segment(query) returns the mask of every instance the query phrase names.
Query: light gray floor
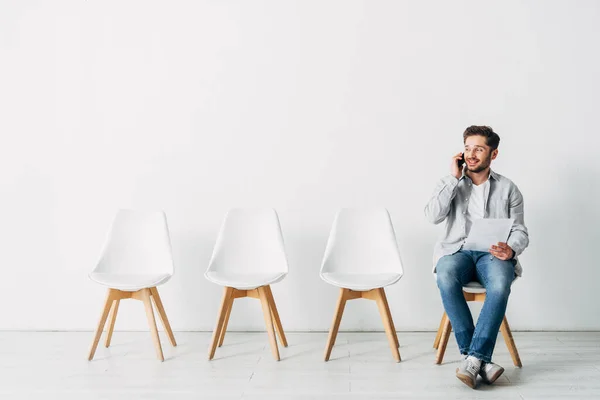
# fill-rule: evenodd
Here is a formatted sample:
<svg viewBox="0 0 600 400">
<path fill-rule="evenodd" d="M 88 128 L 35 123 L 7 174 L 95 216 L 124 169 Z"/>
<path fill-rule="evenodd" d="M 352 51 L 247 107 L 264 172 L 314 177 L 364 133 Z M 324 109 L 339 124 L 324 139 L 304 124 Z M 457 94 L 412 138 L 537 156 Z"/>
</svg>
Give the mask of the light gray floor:
<svg viewBox="0 0 600 400">
<path fill-rule="evenodd" d="M 93 362 L 85 360 L 93 332 L 0 332 L 0 399 L 7 399 L 262 399 L 351 399 L 444 398 L 469 399 L 474 398 L 497 399 L 600 399 L 600 332 L 513 333 L 524 367 L 520 369 L 514 367 L 500 335 L 494 360 L 506 368 L 506 372 L 494 386 L 479 385 L 478 391 L 468 388 L 453 376 L 459 357 L 454 339 L 449 342 L 444 365 L 434 365 L 433 333 L 398 333 L 402 363 L 394 362 L 384 333 L 340 333 L 329 363 L 322 362 L 327 333 L 288 333 L 289 348 L 281 348 L 282 361 L 276 362 L 272 358 L 266 333 L 228 333 L 223 347 L 218 350 L 212 363 L 206 360 L 211 333 L 176 332 L 178 348 L 172 348 L 162 333 L 165 363 L 157 361 L 149 332 L 117 332 L 110 349 L 104 348 L 102 340 Z"/>
</svg>

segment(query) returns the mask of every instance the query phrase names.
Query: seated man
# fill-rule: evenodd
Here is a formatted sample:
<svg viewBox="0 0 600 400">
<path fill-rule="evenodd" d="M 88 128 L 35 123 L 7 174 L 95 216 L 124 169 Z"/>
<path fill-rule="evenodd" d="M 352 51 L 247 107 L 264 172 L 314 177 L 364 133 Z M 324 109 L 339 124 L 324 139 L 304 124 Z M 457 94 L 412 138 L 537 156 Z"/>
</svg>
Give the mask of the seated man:
<svg viewBox="0 0 600 400">
<path fill-rule="evenodd" d="M 513 182 L 489 169 L 491 162 L 497 157 L 500 138 L 489 126 L 469 126 L 463 134 L 465 152 L 454 155 L 451 162 L 451 174 L 441 179 L 425 209 L 425 214 L 430 223 L 439 224 L 446 219 L 446 230 L 436 245 L 434 255 L 434 270 L 437 274 L 437 282 L 445 310 L 454 329 L 455 335 L 463 360 L 456 372 L 457 377 L 470 387 L 475 388 L 477 375 L 481 375 L 484 382 L 493 383 L 505 370 L 492 362 L 492 356 L 500 326 L 504 318 L 512 281 L 522 273 L 517 258 L 529 244 L 528 231 L 524 224 L 524 210 L 522 194 Z M 508 241 L 491 246 L 489 252 L 471 251 L 462 249 L 474 220 L 482 218 L 514 218 Z M 486 288 L 487 295 L 476 326 L 462 292 L 463 285 L 476 280 Z"/>
</svg>

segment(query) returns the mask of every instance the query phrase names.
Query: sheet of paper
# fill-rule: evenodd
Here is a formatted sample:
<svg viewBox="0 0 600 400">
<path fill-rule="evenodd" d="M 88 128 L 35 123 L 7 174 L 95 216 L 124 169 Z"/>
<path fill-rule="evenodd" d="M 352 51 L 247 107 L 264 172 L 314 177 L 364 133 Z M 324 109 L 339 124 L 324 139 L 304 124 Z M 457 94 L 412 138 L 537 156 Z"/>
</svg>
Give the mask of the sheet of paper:
<svg viewBox="0 0 600 400">
<path fill-rule="evenodd" d="M 511 228 L 513 224 L 513 219 L 476 219 L 473 223 L 468 236 L 463 247 L 464 250 L 468 250 L 488 252 L 492 244 L 496 246 L 498 242 L 506 242 L 510 233 Z"/>
</svg>

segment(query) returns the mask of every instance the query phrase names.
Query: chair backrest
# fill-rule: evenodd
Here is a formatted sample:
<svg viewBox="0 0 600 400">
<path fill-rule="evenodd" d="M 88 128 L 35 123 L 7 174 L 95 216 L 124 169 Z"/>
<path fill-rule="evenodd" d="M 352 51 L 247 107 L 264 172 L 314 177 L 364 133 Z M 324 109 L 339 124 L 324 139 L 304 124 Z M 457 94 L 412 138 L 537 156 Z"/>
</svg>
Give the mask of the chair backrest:
<svg viewBox="0 0 600 400">
<path fill-rule="evenodd" d="M 173 264 L 170 240 L 166 217 L 164 211 L 152 211 L 120 210 L 115 217 L 99 261 L 94 271 L 98 273 L 141 274 L 154 273 L 166 273 L 173 274 Z"/>
<path fill-rule="evenodd" d="M 321 268 L 321 274 L 337 272 L 348 273 L 396 273 L 403 274 L 402 263 L 397 244 L 394 230 L 389 213 L 384 207 L 374 209 L 342 209 L 338 211 L 331 230 Z"/>
<path fill-rule="evenodd" d="M 236 208 L 228 211 L 221 227 L 208 268 L 206 272 L 267 273 L 287 273 L 289 268 L 285 251 L 282 233 L 278 215 L 274 209 L 266 208 L 251 209 L 247 208 Z"/>
</svg>

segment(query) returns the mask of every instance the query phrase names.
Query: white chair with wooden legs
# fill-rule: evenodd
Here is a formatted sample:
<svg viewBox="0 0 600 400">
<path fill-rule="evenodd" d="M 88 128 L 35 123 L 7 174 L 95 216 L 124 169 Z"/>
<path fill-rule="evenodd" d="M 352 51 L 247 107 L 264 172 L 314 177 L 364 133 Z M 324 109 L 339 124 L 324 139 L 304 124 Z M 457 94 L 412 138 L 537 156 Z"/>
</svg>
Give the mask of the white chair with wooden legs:
<svg viewBox="0 0 600 400">
<path fill-rule="evenodd" d="M 161 211 L 156 212 L 148 211 L 120 210 L 115 218 L 98 264 L 89 275 L 90 279 L 109 288 L 106 300 L 90 351 L 88 359 L 92 360 L 107 320 L 109 319 L 105 344 L 106 348 L 110 346 L 120 301 L 129 298 L 143 301 L 158 360 L 164 361 L 163 354 L 152 305 L 153 301 L 172 346 L 177 345 L 158 291 L 157 286 L 165 283 L 173 276 L 173 263 L 168 228 L 165 214 Z"/>
<path fill-rule="evenodd" d="M 283 346 L 287 348 L 287 341 L 270 286 L 282 280 L 288 274 L 288 266 L 279 219 L 275 209 L 232 209 L 227 213 L 219 234 L 209 266 L 205 274 L 206 279 L 224 287 L 224 291 L 208 356 L 209 361 L 213 359 L 217 347 L 222 347 L 231 311 L 235 298 L 250 297 L 260 300 L 273 356 L 278 362 L 280 358 L 275 329 Z"/>
<path fill-rule="evenodd" d="M 340 288 L 339 296 L 324 355 L 325 362 L 329 360 L 336 339 L 346 302 L 350 300 L 362 298 L 376 301 L 395 362 L 400 362 L 399 344 L 396 331 L 385 293 L 384 288 L 397 282 L 403 276 L 403 268 L 390 215 L 385 208 L 379 209 L 340 209 L 336 215 L 327 245 L 321 268 L 320 275 L 325 282 Z"/>
<path fill-rule="evenodd" d="M 442 363 L 448 341 L 452 330 L 451 323 L 446 313 L 444 311 L 440 324 L 433 346 L 437 351 L 435 364 L 440 364 Z M 500 329 L 513 361 L 513 364 L 517 367 L 522 367 L 522 365 L 518 351 L 515 344 L 511 330 L 505 315 Z M 473 281 L 463 287 L 463 293 L 466 301 L 485 301 L 486 295 L 486 290 L 479 282 Z"/>
</svg>

